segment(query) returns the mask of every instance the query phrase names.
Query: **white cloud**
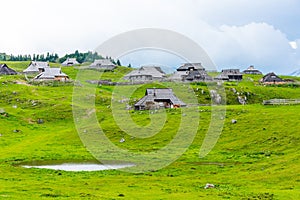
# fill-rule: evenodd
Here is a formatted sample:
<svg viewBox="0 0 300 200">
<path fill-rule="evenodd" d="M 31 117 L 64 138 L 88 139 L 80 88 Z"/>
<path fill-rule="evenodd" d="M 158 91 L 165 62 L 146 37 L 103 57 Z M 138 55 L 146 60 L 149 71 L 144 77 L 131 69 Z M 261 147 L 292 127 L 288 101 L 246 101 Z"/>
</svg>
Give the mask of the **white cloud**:
<svg viewBox="0 0 300 200">
<path fill-rule="evenodd" d="M 251 1 L 241 0 L 189 0 L 185 1 L 177 0 L 153 0 L 149 1 L 131 0 L 120 1 L 116 0 L 72 0 L 46 0 L 42 1 L 38 0 L 5 0 L 1 2 L 3 20 L 0 24 L 3 28 L 0 39 L 0 52 L 4 52 L 17 54 L 51 52 L 57 52 L 61 55 L 71 52 L 77 49 L 82 51 L 93 50 L 104 41 L 117 34 L 138 28 L 151 27 L 169 29 L 184 34 L 199 43 L 206 51 L 219 68 L 235 66 L 244 68 L 251 64 L 262 67 L 265 72 L 272 70 L 281 73 L 287 73 L 299 67 L 299 50 L 295 49 L 295 43 L 288 40 L 296 41 L 300 45 L 296 38 L 300 38 L 300 21 L 296 19 L 300 17 L 299 7 L 300 2 L 296 0 L 266 0 L 262 1 L 256 0 Z"/>
<path fill-rule="evenodd" d="M 238 67 L 242 67 L 246 68 L 248 65 L 256 65 L 257 67 L 261 67 L 264 72 L 273 71 L 276 67 L 276 71 L 280 73 L 285 73 L 288 67 L 292 64 L 293 60 L 290 58 L 293 52 L 290 46 L 289 41 L 283 33 L 276 29 L 272 26 L 265 23 L 252 23 L 242 26 L 224 26 L 226 25 L 220 27 L 222 38 L 222 40 L 227 41 L 220 45 L 220 51 L 216 54 L 216 59 L 221 61 L 221 63 L 234 65 L 234 64 Z M 226 52 L 224 57 L 222 51 Z"/>
<path fill-rule="evenodd" d="M 293 41 L 289 42 L 290 45 L 293 49 L 297 49 L 298 47 L 297 42 Z"/>
</svg>

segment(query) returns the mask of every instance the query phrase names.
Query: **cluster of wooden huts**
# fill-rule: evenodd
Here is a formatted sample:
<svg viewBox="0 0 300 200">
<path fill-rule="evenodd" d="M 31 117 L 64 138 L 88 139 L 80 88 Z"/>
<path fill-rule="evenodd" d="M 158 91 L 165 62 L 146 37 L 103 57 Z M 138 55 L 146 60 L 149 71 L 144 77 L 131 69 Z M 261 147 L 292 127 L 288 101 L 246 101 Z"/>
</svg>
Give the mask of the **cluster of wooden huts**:
<svg viewBox="0 0 300 200">
<path fill-rule="evenodd" d="M 214 79 L 208 75 L 205 69 L 201 64 L 202 63 L 185 63 L 176 70 L 171 76 L 167 76 L 165 72 L 158 66 L 143 66 L 138 69 L 132 71 L 126 75 L 124 77 L 125 80 L 136 81 L 171 81 L 181 81 L 185 82 L 189 81 L 190 82 L 211 81 Z"/>
<path fill-rule="evenodd" d="M 64 82 L 69 80 L 69 76 L 66 74 L 62 72 L 61 68 L 57 68 L 51 67 L 50 66 L 48 62 L 35 61 L 31 61 L 27 68 L 22 72 L 23 74 L 30 75 L 34 75 L 33 81 L 38 81 L 60 81 Z M 111 60 L 107 59 L 102 59 L 100 60 L 95 60 L 88 68 L 92 69 L 107 70 L 112 70 L 116 68 L 116 65 L 111 62 Z M 0 75 L 14 75 L 18 74 L 16 71 L 7 66 L 7 64 L 0 64 Z M 62 66 L 72 66 L 77 65 L 79 64 L 75 58 L 67 58 L 62 64 Z"/>
<path fill-rule="evenodd" d="M 124 76 L 124 79 L 133 82 L 161 81 L 172 81 L 191 82 L 224 81 L 239 81 L 243 79 L 243 74 L 262 75 L 262 72 L 252 66 L 249 67 L 241 73 L 239 69 L 223 69 L 219 75 L 213 78 L 214 77 L 209 76 L 206 70 L 201 63 L 184 63 L 176 69 L 175 73 L 168 75 L 158 66 L 143 66 L 138 69 L 136 69 Z M 69 76 L 62 72 L 61 68 L 51 68 L 47 62 L 32 61 L 29 65 L 23 72 L 25 74 L 33 74 L 37 75 L 32 80 L 39 81 L 45 81 L 50 80 L 65 81 L 69 80 Z M 110 71 L 114 70 L 117 66 L 109 59 L 100 59 L 95 61 L 87 67 L 89 69 L 93 69 L 106 71 Z M 261 83 L 266 84 L 283 84 L 288 81 L 282 79 L 273 72 L 272 72 L 265 75 L 260 81 Z M 10 68 L 5 64 L 0 64 L 0 75 L 13 75 L 18 73 L 16 71 Z M 62 64 L 62 66 L 73 66 L 79 64 L 75 58 L 67 58 Z"/>
<path fill-rule="evenodd" d="M 124 76 L 124 79 L 134 82 L 149 81 L 170 81 L 193 82 L 197 82 L 218 81 L 241 81 L 244 74 L 262 75 L 262 72 L 252 66 L 249 67 L 241 73 L 239 69 L 223 69 L 219 75 L 213 78 L 214 77 L 209 76 L 205 68 L 199 63 L 183 63 L 171 76 L 167 76 L 165 72 L 161 68 L 157 66 L 143 66 L 138 69 L 136 69 Z M 265 75 L 260 81 L 261 83 L 270 84 L 281 84 L 286 82 L 275 74 L 272 72 Z"/>
<path fill-rule="evenodd" d="M 171 76 L 167 76 L 165 72 L 161 68 L 157 66 L 143 66 L 138 69 L 132 71 L 123 77 L 125 79 L 133 82 L 162 81 L 168 81 L 191 82 L 221 81 L 241 81 L 243 78 L 243 74 L 262 75 L 260 71 L 251 66 L 242 72 L 238 69 L 223 69 L 219 75 L 213 78 L 214 77 L 209 76 L 207 72 L 203 66 L 199 63 L 183 63 Z M 142 98 L 134 104 L 134 110 L 146 110 L 164 108 L 173 108 L 184 107 L 187 105 L 176 97 L 172 89 L 168 88 L 148 88 Z M 265 84 L 275 84 L 284 83 L 284 81 L 272 72 L 264 76 L 260 81 Z"/>
<path fill-rule="evenodd" d="M 215 77 L 209 76 L 206 70 L 201 63 L 184 63 L 176 69 L 175 73 L 168 75 L 158 66 L 143 66 L 132 71 L 123 77 L 126 81 L 135 82 L 168 81 L 187 82 L 196 82 L 219 81 L 241 81 L 244 74 L 259 75 L 263 75 L 260 71 L 251 66 L 242 72 L 238 69 L 223 69 L 220 74 Z M 176 97 L 171 88 L 147 88 L 145 94 L 145 96 L 135 103 L 134 108 L 137 110 L 141 110 L 165 108 L 170 108 L 185 107 L 186 104 Z M 62 81 L 69 81 L 69 76 L 62 72 L 61 68 L 56 68 L 50 67 L 48 62 L 31 61 L 29 65 L 23 72 L 25 74 L 29 74 L 34 75 L 33 81 L 47 81 L 51 80 Z M 102 59 L 100 60 L 96 60 L 86 68 L 90 69 L 94 69 L 106 71 L 113 71 L 117 66 L 108 59 Z M 262 77 L 263 78 L 259 81 L 264 84 L 284 84 L 286 81 L 277 76 L 275 73 L 271 72 Z M 0 64 L 0 75 L 13 75 L 18 74 L 16 71 L 10 68 L 5 64 Z M 67 58 L 62 64 L 62 66 L 73 66 L 79 64 L 75 58 Z"/>
<path fill-rule="evenodd" d="M 31 61 L 29 65 L 24 71 L 23 69 L 23 73 L 27 75 L 35 75 L 33 79 L 33 80 L 40 81 L 54 80 L 61 81 L 65 81 L 69 80 L 69 79 L 68 75 L 67 75 L 61 71 L 61 68 L 51 68 L 47 62 L 43 62 Z M 0 64 L 0 75 L 14 75 L 18 74 L 16 71 L 10 68 L 5 64 Z"/>
<path fill-rule="evenodd" d="M 52 80 L 61 81 L 65 81 L 69 80 L 69 76 L 62 72 L 61 68 L 52 68 L 50 67 L 48 62 L 44 62 L 32 61 L 26 69 L 24 70 L 23 71 L 24 74 L 31 74 L 37 75 L 32 79 L 35 81 L 47 81 Z"/>
</svg>

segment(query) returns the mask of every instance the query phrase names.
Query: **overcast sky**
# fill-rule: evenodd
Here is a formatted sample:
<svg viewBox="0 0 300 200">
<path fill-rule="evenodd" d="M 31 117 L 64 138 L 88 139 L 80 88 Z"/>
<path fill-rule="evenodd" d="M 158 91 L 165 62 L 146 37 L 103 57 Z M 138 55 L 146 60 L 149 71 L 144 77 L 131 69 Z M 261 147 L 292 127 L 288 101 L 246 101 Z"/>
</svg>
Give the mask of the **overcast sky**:
<svg viewBox="0 0 300 200">
<path fill-rule="evenodd" d="M 27 54 L 51 52 L 57 52 L 60 56 L 77 50 L 82 51 L 93 50 L 103 42 L 120 33 L 140 28 L 160 28 L 175 31 L 184 35 L 197 42 L 207 53 L 219 69 L 226 68 L 236 68 L 245 69 L 250 65 L 254 65 L 265 73 L 272 71 L 282 74 L 287 74 L 300 68 L 300 43 L 300 0 L 294 0 L 169 0 L 83 0 L 1 0 L 1 25 L 0 52 L 19 54 Z M 147 60 L 123 58 L 125 63 L 130 60 L 137 65 L 148 63 L 151 58 Z M 159 63 L 155 59 L 152 63 Z"/>
</svg>

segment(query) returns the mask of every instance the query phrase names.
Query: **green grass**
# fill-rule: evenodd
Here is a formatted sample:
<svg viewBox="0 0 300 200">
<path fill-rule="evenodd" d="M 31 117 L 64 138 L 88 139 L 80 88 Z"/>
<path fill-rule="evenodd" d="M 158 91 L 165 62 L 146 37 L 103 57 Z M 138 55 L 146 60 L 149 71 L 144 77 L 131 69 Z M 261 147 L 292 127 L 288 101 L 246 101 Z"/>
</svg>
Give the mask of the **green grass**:
<svg viewBox="0 0 300 200">
<path fill-rule="evenodd" d="M 0 174 L 0 199 L 135 199 L 300 199 L 299 120 L 300 106 L 264 106 L 260 104 L 263 99 L 278 98 L 299 98 L 300 87 L 266 87 L 258 84 L 256 77 L 237 83 L 226 83 L 225 88 L 229 105 L 226 106 L 225 122 L 222 133 L 216 145 L 210 153 L 204 158 L 199 158 L 199 151 L 212 117 L 211 108 L 206 106 L 199 107 L 200 121 L 196 137 L 188 149 L 178 160 L 166 167 L 152 172 L 134 174 L 116 170 L 92 172 L 70 172 L 41 169 L 29 169 L 21 168 L 18 164 L 35 160 L 40 161 L 80 160 L 85 161 L 94 159 L 82 143 L 75 128 L 72 112 L 72 85 L 62 85 L 58 87 L 46 86 L 31 86 L 15 84 L 15 79 L 24 80 L 22 75 L 14 76 L 0 76 L 0 108 L 4 109 L 6 113 L 0 115 Z M 133 138 L 121 130 L 114 120 L 111 113 L 110 100 L 117 88 L 109 86 L 101 86 L 96 88 L 96 115 L 106 136 L 116 145 L 123 149 L 128 149 L 133 152 L 150 152 L 158 150 L 174 138 L 182 114 L 180 109 L 166 111 L 167 121 L 162 130 L 155 136 L 145 139 Z M 144 89 L 148 87 L 159 87 L 159 82 L 143 86 L 123 86 L 122 91 L 126 93 L 136 90 L 128 101 L 132 103 L 144 94 Z M 142 126 L 147 126 L 150 122 L 151 112 L 145 111 L 128 111 L 133 121 Z M 198 102 L 209 103 L 208 90 L 204 84 L 192 84 L 191 86 L 198 97 Z M 240 93 L 251 93 L 248 105 L 239 105 L 236 101 L 237 95 L 233 93 L 231 87 Z M 102 75 L 106 78 L 116 80 L 126 73 L 127 69 L 120 68 L 118 73 L 109 72 Z M 78 69 L 71 67 L 62 67 L 63 71 L 75 79 Z M 84 70 L 85 75 L 91 79 L 97 78 L 98 74 L 90 70 Z M 20 71 L 27 66 L 23 63 L 10 63 Z M 217 186 L 213 189 L 203 189 L 206 183 L 212 183 Z M 188 99 L 185 95 L 184 90 L 178 90 L 177 96 Z M 176 87 L 171 83 L 166 83 L 164 87 Z M 44 124 L 38 124 L 37 119 L 44 119 Z M 118 142 L 123 136 L 127 141 L 123 143 Z M 231 123 L 231 119 L 237 119 L 236 125 Z M 87 87 L 95 87 L 86 83 L 82 82 Z"/>
</svg>

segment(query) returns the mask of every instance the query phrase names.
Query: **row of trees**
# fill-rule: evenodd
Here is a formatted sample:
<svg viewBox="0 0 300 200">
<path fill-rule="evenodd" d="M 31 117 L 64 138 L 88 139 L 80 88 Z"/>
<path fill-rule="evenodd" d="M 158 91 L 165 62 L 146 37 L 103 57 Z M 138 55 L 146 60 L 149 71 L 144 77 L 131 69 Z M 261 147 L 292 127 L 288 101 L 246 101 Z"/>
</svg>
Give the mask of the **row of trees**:
<svg viewBox="0 0 300 200">
<path fill-rule="evenodd" d="M 4 53 L 0 53 L 0 61 L 33 61 L 31 60 L 40 61 L 57 62 L 58 58 L 59 58 L 58 54 L 53 54 L 47 53 L 46 55 L 44 54 L 33 54 L 32 56 L 30 55 L 17 55 L 17 56 L 10 54 L 12 55 L 8 55 Z"/>
<path fill-rule="evenodd" d="M 97 59 L 103 59 L 103 57 L 96 52 L 94 52 L 94 53 L 90 51 L 85 53 L 81 53 L 77 50 L 76 49 L 75 53 L 69 54 L 67 54 L 63 57 L 59 58 L 58 62 L 60 63 L 64 62 L 67 58 L 76 58 L 76 59 L 79 63 L 88 62 L 92 62 Z"/>
<path fill-rule="evenodd" d="M 64 57 L 60 58 L 59 59 L 59 63 L 63 63 L 67 58 L 76 58 L 76 59 L 79 63 L 88 62 L 93 62 L 97 59 L 104 59 L 104 57 L 100 55 L 96 52 L 92 53 L 94 52 L 89 51 L 85 53 L 81 53 L 77 50 L 76 49 L 75 53 L 71 54 L 66 54 Z M 106 57 L 106 59 L 108 59 L 112 61 L 115 64 L 119 66 L 121 66 L 121 64 L 120 60 L 115 61 L 115 60 L 110 57 Z"/>
<path fill-rule="evenodd" d="M 18 55 L 16 56 L 12 55 L 8 55 L 4 53 L 0 53 L 0 61 L 44 61 L 60 63 L 64 62 L 67 58 L 76 58 L 76 59 L 79 63 L 88 62 L 95 62 L 93 61 L 97 59 L 101 59 L 105 58 L 103 57 L 96 52 L 93 52 L 89 51 L 85 53 L 80 53 L 77 49 L 75 52 L 71 54 L 67 54 L 63 57 L 59 58 L 58 54 L 50 54 L 49 52 L 45 55 L 46 54 L 41 54 L 25 55 Z M 110 57 L 106 57 L 106 59 L 110 59 L 114 64 L 121 66 L 121 64 L 120 60 L 115 61 Z"/>
</svg>

